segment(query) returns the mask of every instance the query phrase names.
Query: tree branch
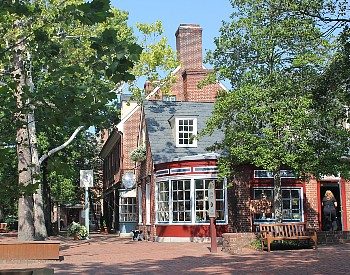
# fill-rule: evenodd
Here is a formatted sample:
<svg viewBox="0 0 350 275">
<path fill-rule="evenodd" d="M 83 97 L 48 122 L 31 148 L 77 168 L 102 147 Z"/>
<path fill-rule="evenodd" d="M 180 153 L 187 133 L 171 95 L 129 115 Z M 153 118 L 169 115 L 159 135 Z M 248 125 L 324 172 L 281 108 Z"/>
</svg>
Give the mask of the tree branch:
<svg viewBox="0 0 350 275">
<path fill-rule="evenodd" d="M 73 133 L 69 139 L 66 142 L 59 146 L 51 150 L 40 157 L 39 161 L 39 165 L 47 158 L 53 154 L 61 150 L 70 144 L 74 139 L 79 132 L 81 130 L 85 127 L 83 126 L 79 126 Z"/>
<path fill-rule="evenodd" d="M 299 12 L 303 15 L 305 15 L 310 17 L 317 18 L 324 22 L 341 22 L 348 23 L 350 22 L 350 18 L 341 18 L 337 17 L 337 18 L 326 17 L 319 14 L 313 14 L 309 12 L 304 10 L 304 11 Z"/>
</svg>

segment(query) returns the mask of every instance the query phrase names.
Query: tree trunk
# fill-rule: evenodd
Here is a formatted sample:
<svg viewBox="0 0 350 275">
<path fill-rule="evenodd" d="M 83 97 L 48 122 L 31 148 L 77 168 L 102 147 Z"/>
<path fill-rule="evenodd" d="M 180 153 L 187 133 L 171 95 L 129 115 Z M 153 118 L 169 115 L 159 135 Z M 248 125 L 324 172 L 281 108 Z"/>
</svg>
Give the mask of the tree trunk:
<svg viewBox="0 0 350 275">
<path fill-rule="evenodd" d="M 32 184 L 31 177 L 31 154 L 29 145 L 29 141 L 27 125 L 27 118 L 23 96 L 24 88 L 26 85 L 23 56 L 25 48 L 22 40 L 20 40 L 14 49 L 13 72 L 12 71 L 13 77 L 16 83 L 14 95 L 16 99 L 16 106 L 18 111 L 16 112 L 15 119 L 17 124 L 16 135 L 16 139 L 18 163 L 18 167 L 19 187 L 25 189 L 28 185 Z M 21 197 L 19 198 L 18 211 L 18 239 L 23 241 L 30 240 L 34 240 L 34 231 L 33 208 L 33 196 L 28 192 L 23 192 Z M 16 22 L 15 27 L 16 28 L 20 27 L 20 22 Z"/>
<path fill-rule="evenodd" d="M 27 120 L 24 118 L 23 125 L 17 131 L 17 144 L 18 166 L 19 186 L 23 188 L 27 187 L 32 184 L 31 178 L 31 168 L 30 170 L 31 160 L 30 149 L 29 147 L 27 125 L 26 127 Z M 33 199 L 32 195 L 28 192 L 24 192 L 19 199 L 18 212 L 18 239 L 23 241 L 30 240 L 34 240 L 34 228 L 33 205 Z M 19 116 L 23 118 L 23 115 Z"/>
<path fill-rule="evenodd" d="M 33 194 L 34 202 L 34 220 L 35 240 L 45 240 L 47 237 L 47 232 L 45 224 L 45 220 L 43 208 L 44 208 L 43 201 L 42 190 L 42 186 L 39 179 L 40 173 L 40 169 L 38 153 L 37 144 L 36 131 L 34 113 L 32 106 L 30 111 L 28 115 L 28 129 L 30 144 L 32 164 L 33 173 L 32 174 L 32 180 L 34 185 L 37 184 L 38 186 L 36 193 Z M 29 83 L 29 84 L 31 88 L 31 84 Z M 28 81 L 31 82 L 31 79 Z"/>
<path fill-rule="evenodd" d="M 42 166 L 42 185 L 43 195 L 44 207 L 45 223 L 47 231 L 48 236 L 52 236 L 53 234 L 51 222 L 51 209 L 52 205 L 51 200 L 50 189 L 48 179 L 48 172 L 47 168 L 48 162 L 48 158 L 43 161 Z"/>
<path fill-rule="evenodd" d="M 281 223 L 282 221 L 282 199 L 281 182 L 280 171 L 279 169 L 275 171 L 274 172 L 274 210 L 275 218 L 277 223 Z"/>
</svg>

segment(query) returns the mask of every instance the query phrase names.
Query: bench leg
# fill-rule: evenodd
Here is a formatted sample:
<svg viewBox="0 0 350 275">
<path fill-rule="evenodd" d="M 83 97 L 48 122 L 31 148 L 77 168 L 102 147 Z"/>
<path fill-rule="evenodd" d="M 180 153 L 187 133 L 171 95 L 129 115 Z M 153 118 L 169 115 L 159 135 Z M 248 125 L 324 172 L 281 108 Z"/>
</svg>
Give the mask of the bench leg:
<svg viewBox="0 0 350 275">
<path fill-rule="evenodd" d="M 271 249 L 270 245 L 271 247 L 271 242 L 268 238 L 267 240 L 267 251 L 270 252 L 271 251 L 270 247 Z"/>
</svg>

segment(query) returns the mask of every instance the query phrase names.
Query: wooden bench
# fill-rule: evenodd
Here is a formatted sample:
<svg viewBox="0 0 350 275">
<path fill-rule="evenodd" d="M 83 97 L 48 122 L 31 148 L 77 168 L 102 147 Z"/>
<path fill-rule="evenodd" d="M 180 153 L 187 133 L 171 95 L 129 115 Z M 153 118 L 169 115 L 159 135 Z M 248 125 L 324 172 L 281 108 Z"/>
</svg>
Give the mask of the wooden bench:
<svg viewBox="0 0 350 275">
<path fill-rule="evenodd" d="M 314 243 L 315 249 L 317 249 L 317 235 L 315 230 L 311 230 L 306 227 L 306 223 L 301 222 L 297 223 L 284 223 L 262 224 L 259 225 L 259 229 L 261 237 L 262 250 L 264 250 L 265 242 L 267 246 L 267 251 L 270 252 L 270 247 L 272 242 L 276 240 L 312 240 Z"/>
<path fill-rule="evenodd" d="M 4 233 L 8 232 L 7 223 L 0 223 L 0 233 Z"/>
</svg>

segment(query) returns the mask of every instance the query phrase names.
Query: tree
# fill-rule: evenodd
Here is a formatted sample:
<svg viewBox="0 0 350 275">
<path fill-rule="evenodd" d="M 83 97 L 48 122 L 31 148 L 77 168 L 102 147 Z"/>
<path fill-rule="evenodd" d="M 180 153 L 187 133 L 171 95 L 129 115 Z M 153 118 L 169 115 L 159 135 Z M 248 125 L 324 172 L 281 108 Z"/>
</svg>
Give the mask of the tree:
<svg viewBox="0 0 350 275">
<path fill-rule="evenodd" d="M 229 173 L 235 165 L 250 163 L 274 173 L 274 205 L 276 221 L 282 221 L 282 204 L 280 170 L 286 167 L 295 171 L 297 175 L 319 175 L 323 170 L 335 174 L 341 166 L 334 167 L 334 161 L 339 159 L 347 147 L 346 140 L 348 133 L 343 127 L 341 119 L 345 114 L 345 110 L 340 114 L 330 114 L 326 116 L 315 109 L 314 93 L 320 76 L 326 66 L 329 55 L 329 43 L 322 35 L 322 31 L 317 27 L 315 19 L 301 14 L 292 1 L 240 0 L 231 0 L 233 11 L 232 21 L 223 23 L 220 37 L 215 39 L 217 49 L 209 54 L 209 58 L 219 78 L 229 79 L 233 88 L 231 92 L 223 92 L 216 102 L 212 118 L 208 121 L 207 134 L 219 127 L 224 131 L 225 136 L 222 142 L 218 142 L 215 147 L 224 151 L 224 156 L 220 161 L 221 170 Z M 317 123 L 332 120 L 333 132 L 331 138 L 324 136 Z M 321 147 L 315 146 L 321 142 Z"/>
<path fill-rule="evenodd" d="M 158 86 L 162 88 L 162 93 L 166 94 L 170 89 L 172 85 L 176 80 L 175 76 L 172 73 L 179 64 L 175 51 L 169 45 L 166 37 L 163 36 L 163 27 L 161 21 L 157 21 L 152 24 L 138 23 L 135 25 L 140 33 L 141 39 L 139 42 L 143 49 L 139 60 L 132 69 L 131 72 L 135 77 L 136 81 L 129 81 L 129 90 L 133 96 L 131 98 L 141 103 L 147 95 L 147 91 L 145 91 L 144 87 L 140 87 L 140 81 L 143 80 L 151 84 L 152 88 Z"/>
<path fill-rule="evenodd" d="M 133 75 L 128 72 L 140 55 L 141 47 L 137 45 L 131 31 L 126 24 L 127 14 L 111 8 L 108 0 L 96 0 L 89 2 L 74 0 L 61 2 L 40 0 L 32 1 L 18 1 L 2 1 L 0 5 L 0 43 L 1 99 L 0 113 L 9 127 L 1 138 L 6 144 L 14 144 L 14 137 L 12 133 L 16 133 L 19 182 L 22 192 L 18 205 L 19 221 L 19 239 L 26 240 L 45 238 L 40 185 L 36 184 L 39 166 L 36 142 L 38 132 L 45 132 L 40 129 L 47 128 L 53 131 L 62 131 L 62 136 L 68 136 L 79 126 L 104 125 L 100 122 L 109 114 L 116 114 L 115 107 L 106 104 L 116 97 L 113 90 L 119 83 L 133 79 Z M 32 192 L 36 189 L 38 200 L 34 209 Z M 34 231 L 34 221 L 39 221 L 36 226 Z M 35 121 L 40 122 L 33 127 Z M 34 216 L 33 209 L 38 212 Z M 42 135 L 41 139 L 47 138 Z"/>
</svg>

